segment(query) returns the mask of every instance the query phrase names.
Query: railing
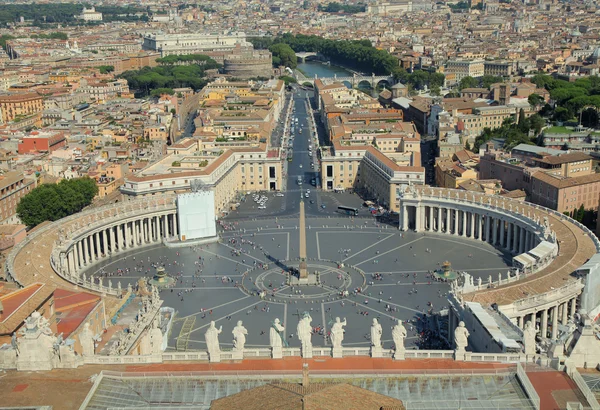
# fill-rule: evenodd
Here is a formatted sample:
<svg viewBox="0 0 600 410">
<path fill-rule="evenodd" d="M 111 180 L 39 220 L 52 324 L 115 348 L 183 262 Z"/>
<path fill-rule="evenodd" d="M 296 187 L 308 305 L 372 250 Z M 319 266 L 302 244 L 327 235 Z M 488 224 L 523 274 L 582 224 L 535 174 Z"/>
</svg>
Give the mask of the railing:
<svg viewBox="0 0 600 410">
<path fill-rule="evenodd" d="M 83 360 L 84 364 L 101 364 L 105 365 L 112 364 L 138 364 L 157 363 L 161 363 L 164 359 L 159 355 L 135 355 L 115 356 L 96 355 L 92 356 L 85 356 Z"/>
<path fill-rule="evenodd" d="M 408 359 L 454 359 L 454 351 L 452 350 L 405 350 L 405 358 Z"/>
<path fill-rule="evenodd" d="M 583 378 L 574 366 L 572 367 L 567 367 L 567 373 L 575 383 L 583 394 L 592 410 L 600 410 L 600 405 L 597 400 L 594 394 L 589 387 Z"/>
<path fill-rule="evenodd" d="M 552 290 L 544 293 L 535 295 L 530 297 L 518 300 L 513 303 L 516 308 L 523 309 L 539 305 L 539 302 L 548 301 L 548 303 L 553 302 L 552 298 L 557 295 L 561 297 L 573 297 L 570 293 L 580 291 L 584 286 L 579 279 L 578 281 L 573 281 L 557 289 Z"/>
<path fill-rule="evenodd" d="M 517 377 L 521 383 L 527 395 L 535 407 L 536 410 L 539 410 L 541 407 L 540 399 L 532 384 L 522 366 L 519 363 L 517 366 Z"/>
<path fill-rule="evenodd" d="M 525 360 L 525 356 L 521 355 L 517 353 L 500 353 L 496 354 L 492 353 L 489 354 L 485 353 L 470 353 L 468 351 L 466 356 L 468 360 L 472 362 L 488 362 L 511 363 L 519 363 Z"/>
</svg>

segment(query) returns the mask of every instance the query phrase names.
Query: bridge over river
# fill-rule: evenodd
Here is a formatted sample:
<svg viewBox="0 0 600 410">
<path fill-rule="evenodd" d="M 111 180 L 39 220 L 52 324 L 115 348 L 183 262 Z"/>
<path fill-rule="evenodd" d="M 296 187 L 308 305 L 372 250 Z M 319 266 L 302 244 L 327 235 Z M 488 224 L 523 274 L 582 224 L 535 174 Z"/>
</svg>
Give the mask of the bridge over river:
<svg viewBox="0 0 600 410">
<path fill-rule="evenodd" d="M 319 79 L 326 85 L 332 84 L 336 82 L 340 82 L 350 86 L 350 88 L 357 88 L 361 83 L 366 82 L 374 89 L 382 83 L 386 83 L 390 86 L 394 85 L 395 81 L 394 77 L 390 75 L 386 76 L 377 76 L 373 74 L 370 76 L 366 76 L 355 74 L 351 76 L 337 76 L 335 73 L 333 77 L 319 77 L 315 74 L 313 79 L 307 77 L 298 70 L 294 70 L 294 76 L 300 84 L 307 82 L 309 82 L 314 85 L 314 80 Z"/>
</svg>

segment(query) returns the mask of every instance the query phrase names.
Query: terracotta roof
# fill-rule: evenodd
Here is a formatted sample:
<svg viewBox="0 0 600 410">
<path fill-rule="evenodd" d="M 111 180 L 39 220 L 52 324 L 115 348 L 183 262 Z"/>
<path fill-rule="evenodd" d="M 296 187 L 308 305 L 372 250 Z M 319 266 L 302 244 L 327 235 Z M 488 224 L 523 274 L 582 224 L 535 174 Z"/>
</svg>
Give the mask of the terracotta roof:
<svg viewBox="0 0 600 410">
<path fill-rule="evenodd" d="M 533 174 L 531 177 L 559 189 L 562 189 L 582 185 L 600 182 L 600 174 L 597 173 L 593 174 L 574 177 L 560 177 L 554 176 L 542 171 L 540 171 Z"/>
<path fill-rule="evenodd" d="M 55 289 L 50 285 L 39 283 L 34 283 L 30 285 L 1 297 L 0 298 L 4 309 L 0 319 L 3 319 L 0 323 L 0 334 L 11 334 L 21 326 L 26 318 L 30 316 L 33 311 L 39 308 L 47 299 L 51 297 Z"/>
<path fill-rule="evenodd" d="M 54 295 L 56 316 L 60 319 L 57 324 L 57 330 L 59 334 L 62 333 L 65 338 L 76 330 L 93 310 L 101 300 L 100 296 L 84 292 L 73 292 L 62 289 L 55 289 Z"/>
<path fill-rule="evenodd" d="M 334 384 L 322 383 L 310 384 L 306 387 L 298 384 L 288 383 L 270 384 L 241 392 L 237 394 L 211 401 L 211 410 L 231 409 L 242 408 L 246 410 L 301 410 L 325 410 L 329 409 L 362 410 L 378 410 L 385 408 L 401 410 L 405 409 L 402 401 L 345 383 Z"/>
<path fill-rule="evenodd" d="M 566 153 L 558 155 L 548 155 L 541 158 L 534 158 L 533 161 L 553 165 L 557 165 L 562 164 L 579 161 L 590 160 L 592 159 L 592 157 L 582 152 L 573 152 L 571 153 Z"/>
</svg>

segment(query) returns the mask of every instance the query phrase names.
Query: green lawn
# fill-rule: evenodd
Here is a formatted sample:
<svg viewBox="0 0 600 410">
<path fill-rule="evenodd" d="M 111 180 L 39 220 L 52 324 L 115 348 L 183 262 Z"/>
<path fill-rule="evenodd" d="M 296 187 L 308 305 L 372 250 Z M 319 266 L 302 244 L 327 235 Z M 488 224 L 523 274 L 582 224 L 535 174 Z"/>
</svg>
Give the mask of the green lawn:
<svg viewBox="0 0 600 410">
<path fill-rule="evenodd" d="M 574 132 L 574 130 L 566 127 L 564 126 L 553 126 L 544 130 L 545 133 L 554 134 L 566 134 Z"/>
</svg>

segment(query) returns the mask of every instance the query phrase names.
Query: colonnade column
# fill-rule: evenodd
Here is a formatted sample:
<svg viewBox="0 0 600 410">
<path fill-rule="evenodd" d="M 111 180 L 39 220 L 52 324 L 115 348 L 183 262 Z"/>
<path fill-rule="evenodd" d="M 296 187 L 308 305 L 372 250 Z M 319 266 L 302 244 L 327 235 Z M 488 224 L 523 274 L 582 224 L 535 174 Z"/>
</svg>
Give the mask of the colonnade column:
<svg viewBox="0 0 600 410">
<path fill-rule="evenodd" d="M 109 255 L 110 252 L 108 246 L 108 237 L 106 229 L 105 228 L 102 232 L 103 246 L 103 254 L 105 255 Z"/>
<path fill-rule="evenodd" d="M 564 325 L 566 325 L 568 320 L 568 311 L 567 313 L 568 307 L 568 302 L 564 302 L 561 306 L 562 308 L 561 312 L 562 314 L 561 323 Z"/>
<path fill-rule="evenodd" d="M 122 225 L 118 225 L 114 228 L 116 229 L 117 243 L 118 247 L 118 251 L 122 251 L 123 249 L 123 238 Z"/>
<path fill-rule="evenodd" d="M 505 227 L 505 223 L 503 219 L 499 219 L 500 238 L 500 242 L 499 245 L 500 247 L 504 247 L 504 243 Z"/>
<path fill-rule="evenodd" d="M 541 331 L 541 336 L 542 338 L 546 338 L 547 336 L 547 330 L 548 314 L 548 310 L 546 309 L 542 310 L 541 325 L 540 329 Z"/>
<path fill-rule="evenodd" d="M 517 253 L 518 249 L 518 232 L 520 228 L 521 230 L 520 226 L 516 225 L 514 225 L 513 233 L 512 250 L 513 253 Z"/>
<path fill-rule="evenodd" d="M 168 227 L 167 223 L 168 215 L 163 215 L 162 217 L 163 233 L 163 237 L 168 238 L 169 236 L 168 231 Z M 405 217 L 403 222 L 406 227 L 408 222 L 406 217 Z"/>
<path fill-rule="evenodd" d="M 485 238 L 484 238 L 486 242 L 490 243 L 490 228 L 491 222 L 490 217 L 491 216 L 487 215 L 485 217 Z"/>
<path fill-rule="evenodd" d="M 577 299 L 576 297 L 572 299 L 571 300 L 570 315 L 573 319 L 576 312 L 576 305 Z"/>
<path fill-rule="evenodd" d="M 438 216 L 437 221 L 437 232 L 442 232 L 443 227 L 442 222 L 442 209 L 443 208 L 439 207 L 437 209 Z"/>
<path fill-rule="evenodd" d="M 95 251 L 95 258 L 98 259 L 99 259 L 101 255 L 100 240 L 100 232 L 96 232 L 95 234 L 94 232 Z"/>
<path fill-rule="evenodd" d="M 475 213 L 471 211 L 471 219 L 470 234 L 470 238 L 473 239 L 474 239 L 475 235 L 475 219 L 476 221 Z"/>
<path fill-rule="evenodd" d="M 457 236 L 459 233 L 459 212 L 461 212 L 457 209 L 453 209 L 452 212 L 454 217 L 453 230 L 453 235 Z"/>
<path fill-rule="evenodd" d="M 558 332 L 558 311 L 559 305 L 557 305 L 552 308 L 552 328 L 551 337 L 553 340 L 557 338 Z"/>
<path fill-rule="evenodd" d="M 430 206 L 429 209 L 429 218 L 427 230 L 430 232 L 433 231 L 434 227 L 433 209 L 434 208 Z"/>
<path fill-rule="evenodd" d="M 462 212 L 461 210 L 462 216 L 462 229 L 461 236 L 463 237 L 467 236 L 467 212 L 463 210 Z"/>
<path fill-rule="evenodd" d="M 123 237 L 124 241 L 123 244 L 123 248 L 126 249 L 130 247 L 129 236 L 130 238 L 129 229 L 129 225 L 127 222 L 122 225 L 123 227 Z"/>
<path fill-rule="evenodd" d="M 508 251 L 511 251 L 512 249 L 512 241 L 513 233 L 512 235 L 513 228 L 513 224 L 509 222 L 508 224 L 507 233 L 506 247 L 504 248 Z"/>
<path fill-rule="evenodd" d="M 67 255 L 67 260 L 69 268 L 69 272 L 72 274 L 76 274 L 77 270 L 75 266 L 76 266 L 75 261 L 75 253 L 74 248 L 72 248 Z"/>
<path fill-rule="evenodd" d="M 526 233 L 527 231 L 522 227 L 521 226 L 521 231 L 519 249 L 519 253 L 523 253 L 527 250 L 526 247 Z"/>
<path fill-rule="evenodd" d="M 89 256 L 88 255 L 88 250 L 87 237 L 85 237 L 79 242 L 82 242 L 83 252 L 83 264 L 86 265 L 87 265 Z"/>
</svg>

